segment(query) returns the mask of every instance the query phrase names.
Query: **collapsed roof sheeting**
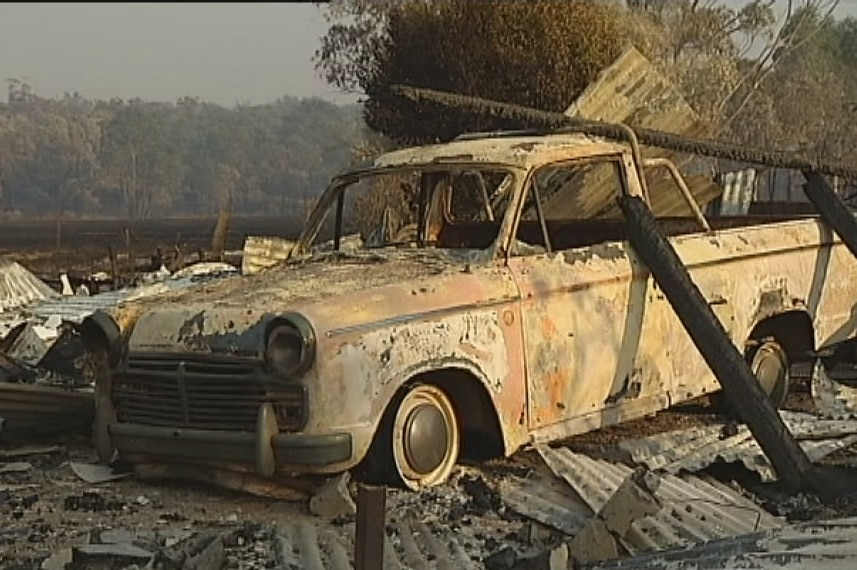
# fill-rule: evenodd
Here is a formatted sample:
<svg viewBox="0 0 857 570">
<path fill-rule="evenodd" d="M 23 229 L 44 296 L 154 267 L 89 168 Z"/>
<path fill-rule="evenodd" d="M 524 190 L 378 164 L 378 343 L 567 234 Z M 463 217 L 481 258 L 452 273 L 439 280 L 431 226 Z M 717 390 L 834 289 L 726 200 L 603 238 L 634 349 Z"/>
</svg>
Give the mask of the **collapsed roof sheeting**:
<svg viewBox="0 0 857 570">
<path fill-rule="evenodd" d="M 526 517 L 570 535 L 574 535 L 581 530 L 586 522 L 592 515 L 591 510 L 581 502 L 567 484 L 552 476 L 538 474 L 525 479 L 514 477 L 501 480 L 498 489 L 502 501 L 514 511 Z"/>
<path fill-rule="evenodd" d="M 242 255 L 241 275 L 250 275 L 258 273 L 268 268 L 276 265 L 288 259 L 296 243 L 297 242 L 276 236 L 259 236 L 249 235 L 245 239 Z"/>
<path fill-rule="evenodd" d="M 627 440 L 619 443 L 619 449 L 627 453 L 631 461 L 642 464 L 651 469 L 674 473 L 685 471 L 697 471 L 705 468 L 719 460 L 729 463 L 740 462 L 747 468 L 758 473 L 764 482 L 776 481 L 776 472 L 746 426 L 741 426 L 731 435 L 723 437 L 725 424 L 707 426 L 669 432 L 635 440 Z M 834 420 L 823 420 L 812 414 L 782 411 L 781 415 L 786 425 L 812 461 L 818 461 L 838 450 L 847 448 L 857 443 L 857 422 Z"/>
<path fill-rule="evenodd" d="M 187 273 L 180 277 L 170 277 L 162 281 L 137 287 L 110 291 L 91 296 L 68 296 L 43 301 L 27 308 L 26 314 L 45 319 L 52 317 L 58 317 L 63 321 L 79 323 L 86 317 L 98 310 L 118 306 L 139 299 L 157 296 L 168 292 L 186 289 L 206 281 L 237 275 L 239 270 L 231 267 L 227 268 L 216 266 L 212 273 L 195 274 Z"/>
<path fill-rule="evenodd" d="M 748 568 L 760 570 L 782 570 L 810 568 L 814 570 L 849 570 L 857 567 L 857 517 L 837 520 L 814 522 L 714 541 L 687 548 L 675 549 L 637 556 L 631 559 L 617 560 L 586 566 L 587 569 L 610 569 L 683 570 L 691 568 Z"/>
<path fill-rule="evenodd" d="M 638 127 L 691 136 L 701 136 L 706 130 L 696 113 L 679 91 L 652 63 L 633 47 L 628 47 L 614 63 L 604 69 L 565 112 L 567 116 L 611 123 L 623 123 Z M 621 217 L 617 206 L 608 208 L 615 200 L 615 186 L 606 180 L 603 184 L 589 184 L 585 195 L 586 203 L 582 204 L 564 199 L 563 193 L 553 196 L 544 210 L 553 212 L 555 216 L 570 215 L 581 218 L 596 214 L 600 217 Z M 653 211 L 659 216 L 677 216 L 691 214 L 674 180 L 662 173 L 647 168 L 649 193 Z M 709 176 L 685 175 L 687 185 L 698 204 L 702 207 L 719 196 L 723 191 Z M 647 158 L 655 157 L 668 158 L 679 165 L 686 161 L 676 154 L 657 149 L 643 148 L 643 156 Z"/>
<path fill-rule="evenodd" d="M 25 306 L 33 302 L 56 298 L 60 295 L 17 262 L 0 259 L 0 313 Z"/>
<path fill-rule="evenodd" d="M 644 56 L 635 47 L 628 47 L 612 64 L 601 71 L 598 76 L 566 110 L 564 115 L 614 123 L 624 123 L 639 127 L 694 136 L 703 135 L 705 130 L 696 113 L 673 84 Z"/>
<path fill-rule="evenodd" d="M 6 382 L 0 382 L 0 415 L 5 421 L 1 437 L 3 441 L 17 442 L 38 440 L 91 426 L 94 414 L 94 398 L 91 390 L 69 390 L 61 388 Z"/>
<path fill-rule="evenodd" d="M 781 527 L 782 522 L 726 486 L 713 480 L 691 476 L 681 477 L 665 475 L 655 495 L 664 507 L 658 514 L 635 521 L 624 546 L 631 553 L 656 550 Z M 599 512 L 633 470 L 628 466 L 595 459 L 560 448 L 537 447 L 537 451 L 554 473 L 569 484 L 593 512 Z"/>
</svg>

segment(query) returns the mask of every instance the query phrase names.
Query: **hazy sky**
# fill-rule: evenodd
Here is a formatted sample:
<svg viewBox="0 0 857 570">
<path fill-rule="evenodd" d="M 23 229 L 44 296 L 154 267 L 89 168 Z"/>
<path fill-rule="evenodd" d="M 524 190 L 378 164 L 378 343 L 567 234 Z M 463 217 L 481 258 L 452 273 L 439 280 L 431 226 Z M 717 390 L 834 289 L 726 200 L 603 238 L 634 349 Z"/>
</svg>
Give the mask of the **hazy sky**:
<svg viewBox="0 0 857 570">
<path fill-rule="evenodd" d="M 10 77 L 26 78 L 40 96 L 55 96 L 76 90 L 88 98 L 135 97 L 169 101 L 188 94 L 229 106 L 239 102 L 260 103 L 272 101 L 283 95 L 337 97 L 337 92 L 316 75 L 311 58 L 326 27 L 322 13 L 314 4 L 261 3 L 221 4 L 196 3 L 176 4 L 99 4 L 1 3 L 0 8 L 0 81 Z"/>
<path fill-rule="evenodd" d="M 311 58 L 326 27 L 320 9 L 311 3 L 223 4 L 194 3 L 176 4 L 99 4 L 1 3 L 0 8 L 0 80 L 12 77 L 24 79 L 42 96 L 57 96 L 77 90 L 86 97 L 101 98 L 120 97 L 172 101 L 186 94 L 229 106 L 239 103 L 265 103 L 284 95 L 317 96 L 338 102 L 355 99 L 338 93 L 316 75 Z M 857 15 L 857 0 L 842 0 L 838 15 Z M 741 0 L 726 0 L 732 5 Z"/>
</svg>

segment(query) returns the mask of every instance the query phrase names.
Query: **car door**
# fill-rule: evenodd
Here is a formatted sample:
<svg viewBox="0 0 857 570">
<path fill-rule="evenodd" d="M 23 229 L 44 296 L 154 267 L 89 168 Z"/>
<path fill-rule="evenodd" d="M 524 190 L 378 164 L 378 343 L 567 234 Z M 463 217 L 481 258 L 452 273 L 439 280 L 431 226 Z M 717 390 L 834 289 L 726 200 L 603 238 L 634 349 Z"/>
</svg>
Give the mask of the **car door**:
<svg viewBox="0 0 857 570">
<path fill-rule="evenodd" d="M 653 304 L 666 303 L 653 293 L 649 273 L 626 246 L 624 221 L 614 202 L 620 192 L 625 192 L 633 171 L 628 169 L 630 158 L 623 155 L 609 156 L 551 164 L 534 171 L 527 184 L 508 264 L 520 288 L 528 387 L 529 428 L 533 430 L 558 429 L 567 433 L 578 433 L 616 422 L 636 406 L 655 407 L 664 403 L 666 390 L 660 371 L 669 366 L 663 351 L 640 351 L 643 337 L 657 338 L 667 323 L 657 318 L 647 318 L 646 312 Z"/>
</svg>

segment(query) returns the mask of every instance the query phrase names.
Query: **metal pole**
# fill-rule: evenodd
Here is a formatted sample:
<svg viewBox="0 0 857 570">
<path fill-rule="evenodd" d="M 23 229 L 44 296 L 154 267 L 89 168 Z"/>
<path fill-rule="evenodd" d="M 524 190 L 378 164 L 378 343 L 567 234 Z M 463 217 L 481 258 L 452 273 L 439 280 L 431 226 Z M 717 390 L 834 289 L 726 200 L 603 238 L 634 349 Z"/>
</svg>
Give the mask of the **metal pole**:
<svg viewBox="0 0 857 570">
<path fill-rule="evenodd" d="M 386 488 L 366 486 L 361 484 L 358 488 L 357 499 L 357 513 L 355 537 L 355 570 L 383 570 L 386 517 Z"/>
<path fill-rule="evenodd" d="M 644 128 L 630 128 L 626 125 L 600 122 L 498 101 L 434 90 L 393 84 L 390 88 L 392 93 L 418 103 L 425 102 L 471 111 L 486 116 L 493 116 L 555 131 L 569 130 L 628 142 L 633 148 L 640 144 L 674 151 L 772 167 L 812 172 L 845 178 L 850 181 L 857 181 L 857 169 L 856 165 L 831 163 L 791 153 L 758 149 L 712 140 L 702 139 Z M 645 177 L 640 172 L 641 182 Z"/>
</svg>

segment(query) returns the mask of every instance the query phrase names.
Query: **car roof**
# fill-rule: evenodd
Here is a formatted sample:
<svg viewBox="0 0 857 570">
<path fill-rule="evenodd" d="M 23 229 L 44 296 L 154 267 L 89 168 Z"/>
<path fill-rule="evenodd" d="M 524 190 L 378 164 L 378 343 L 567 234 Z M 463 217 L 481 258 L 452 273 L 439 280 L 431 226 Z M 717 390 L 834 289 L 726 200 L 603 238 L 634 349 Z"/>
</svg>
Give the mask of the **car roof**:
<svg viewBox="0 0 857 570">
<path fill-rule="evenodd" d="M 391 168 L 399 166 L 420 165 L 435 163 L 440 164 L 447 164 L 481 162 L 523 168 L 527 168 L 559 160 L 618 153 L 627 149 L 626 145 L 600 138 L 576 133 L 558 133 L 556 134 L 494 136 L 486 135 L 483 139 L 477 136 L 454 140 L 450 142 L 409 148 L 388 152 L 377 158 L 372 165 L 376 168 Z"/>
</svg>

